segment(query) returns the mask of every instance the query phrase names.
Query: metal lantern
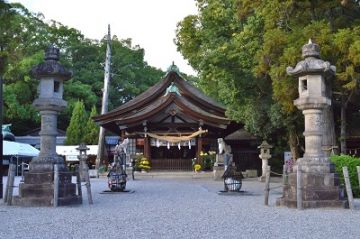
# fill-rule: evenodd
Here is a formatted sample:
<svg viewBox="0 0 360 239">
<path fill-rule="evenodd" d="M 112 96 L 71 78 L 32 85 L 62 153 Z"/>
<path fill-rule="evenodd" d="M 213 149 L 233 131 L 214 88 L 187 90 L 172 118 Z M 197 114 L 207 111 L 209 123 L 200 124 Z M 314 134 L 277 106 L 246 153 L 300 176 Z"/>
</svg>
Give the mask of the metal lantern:
<svg viewBox="0 0 360 239">
<path fill-rule="evenodd" d="M 227 169 L 222 176 L 224 181 L 224 190 L 227 192 L 240 192 L 242 185 L 242 180 L 243 176 L 241 172 L 237 171 L 237 170 L 236 166 L 229 165 Z"/>
</svg>

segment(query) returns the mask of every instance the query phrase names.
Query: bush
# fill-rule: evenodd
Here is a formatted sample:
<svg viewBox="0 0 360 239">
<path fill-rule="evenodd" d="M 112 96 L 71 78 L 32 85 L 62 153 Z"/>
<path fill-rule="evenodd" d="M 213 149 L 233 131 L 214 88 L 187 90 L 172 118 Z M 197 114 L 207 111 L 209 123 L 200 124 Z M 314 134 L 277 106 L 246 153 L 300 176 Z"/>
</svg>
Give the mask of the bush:
<svg viewBox="0 0 360 239">
<path fill-rule="evenodd" d="M 194 170 L 197 172 L 201 170 L 201 165 L 199 164 L 195 164 L 194 166 Z"/>
<path fill-rule="evenodd" d="M 201 151 L 200 156 L 202 158 L 203 164 L 202 166 L 203 170 L 207 170 L 209 171 L 213 170 L 213 168 L 216 158 L 216 152 L 214 151 L 205 152 Z"/>
<path fill-rule="evenodd" d="M 142 158 L 140 162 L 139 167 L 140 169 L 145 171 L 147 172 L 149 171 L 151 167 L 150 168 L 150 164 L 149 160 L 145 159 L 147 158 Z"/>
<path fill-rule="evenodd" d="M 144 170 L 144 171 L 148 172 L 150 169 L 151 168 L 149 160 L 145 157 L 144 156 L 141 152 L 140 154 L 136 154 L 135 163 L 135 170 L 138 171 Z"/>
<path fill-rule="evenodd" d="M 360 197 L 360 193 L 359 184 L 356 166 L 360 166 L 360 158 L 358 158 L 348 155 L 332 155 L 330 159 L 335 165 L 335 170 L 337 174 L 338 174 L 340 179 L 340 183 L 345 185 L 343 173 L 342 168 L 345 166 L 349 167 L 348 168 L 351 186 L 354 197 Z"/>
</svg>

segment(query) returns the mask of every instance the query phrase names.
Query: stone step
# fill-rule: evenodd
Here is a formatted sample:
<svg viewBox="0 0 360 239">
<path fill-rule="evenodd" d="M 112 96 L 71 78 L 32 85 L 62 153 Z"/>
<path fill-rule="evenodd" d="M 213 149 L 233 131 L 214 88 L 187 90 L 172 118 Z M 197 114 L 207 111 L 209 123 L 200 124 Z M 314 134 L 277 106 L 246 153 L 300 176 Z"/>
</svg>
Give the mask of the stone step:
<svg viewBox="0 0 360 239">
<path fill-rule="evenodd" d="M 52 197 L 54 193 L 54 185 L 52 184 L 31 184 L 21 183 L 19 186 L 19 195 L 22 197 L 36 197 L 39 195 L 41 195 L 45 197 Z M 59 197 L 61 197 L 67 195 L 75 195 L 76 193 L 76 184 L 72 183 L 70 184 L 63 184 L 59 186 Z"/>
<path fill-rule="evenodd" d="M 15 196 L 12 201 L 12 205 L 27 207 L 38 207 L 49 206 L 53 206 L 53 197 L 47 197 L 43 196 L 39 197 L 26 197 Z M 74 196 L 59 197 L 58 204 L 59 206 L 74 205 L 81 204 L 82 202 L 81 197 L 76 195 L 72 195 Z"/>
<path fill-rule="evenodd" d="M 347 200 L 312 200 L 308 201 L 304 201 L 302 202 L 302 206 L 304 209 L 309 208 L 349 208 Z M 277 207 L 278 206 L 284 206 L 292 208 L 297 208 L 297 201 L 295 200 L 291 200 L 283 198 L 279 198 L 276 202 Z"/>
<path fill-rule="evenodd" d="M 26 197 L 15 196 L 12 201 L 12 205 L 27 207 L 35 207 L 52 206 L 53 204 L 53 197 L 42 196 L 40 197 Z"/>
</svg>

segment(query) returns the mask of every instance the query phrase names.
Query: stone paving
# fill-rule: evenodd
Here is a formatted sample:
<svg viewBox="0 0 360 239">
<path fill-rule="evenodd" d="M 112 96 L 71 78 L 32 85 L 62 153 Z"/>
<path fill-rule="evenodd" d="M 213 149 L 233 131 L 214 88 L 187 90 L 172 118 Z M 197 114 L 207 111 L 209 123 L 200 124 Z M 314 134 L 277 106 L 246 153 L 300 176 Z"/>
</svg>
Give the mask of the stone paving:
<svg viewBox="0 0 360 239">
<path fill-rule="evenodd" d="M 84 187 L 83 186 L 84 204 L 79 206 L 31 208 L 25 208 L 5 205 L 0 202 L 0 238 L 132 238 L 303 238 L 357 238 L 360 233 L 360 203 L 356 201 L 357 209 L 353 211 L 338 209 L 310 209 L 302 211 L 275 206 L 276 198 L 281 196 L 281 188 L 271 190 L 269 206 L 264 206 L 264 198 L 263 194 L 264 184 L 254 179 L 244 179 L 242 188 L 246 194 L 236 196 L 230 195 L 218 195 L 218 191 L 223 189 L 222 181 L 214 181 L 210 178 L 203 175 L 191 177 L 177 177 L 136 175 L 138 179 L 128 181 L 127 189 L 134 190 L 134 193 L 124 193 L 100 194 L 107 189 L 106 178 L 91 179 L 94 204 L 88 205 Z M 271 187 L 280 186 L 279 179 L 276 183 L 272 183 Z"/>
</svg>

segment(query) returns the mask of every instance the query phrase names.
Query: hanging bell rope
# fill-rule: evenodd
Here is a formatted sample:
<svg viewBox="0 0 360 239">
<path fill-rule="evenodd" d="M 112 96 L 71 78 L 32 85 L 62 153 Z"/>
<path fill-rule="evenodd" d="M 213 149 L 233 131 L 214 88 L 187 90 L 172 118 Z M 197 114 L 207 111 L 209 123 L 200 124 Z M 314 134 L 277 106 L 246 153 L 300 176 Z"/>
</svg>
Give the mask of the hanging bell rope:
<svg viewBox="0 0 360 239">
<path fill-rule="evenodd" d="M 199 129 L 199 130 L 195 132 L 190 135 L 186 136 L 172 136 L 160 135 L 153 133 L 151 133 L 147 132 L 147 135 L 151 137 L 156 139 L 173 143 L 177 143 L 183 141 L 188 141 L 192 139 L 201 134 L 207 133 L 208 131 L 209 130 L 205 130 Z"/>
</svg>

